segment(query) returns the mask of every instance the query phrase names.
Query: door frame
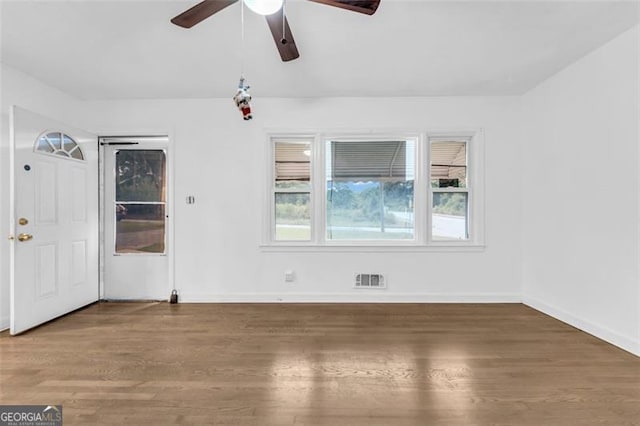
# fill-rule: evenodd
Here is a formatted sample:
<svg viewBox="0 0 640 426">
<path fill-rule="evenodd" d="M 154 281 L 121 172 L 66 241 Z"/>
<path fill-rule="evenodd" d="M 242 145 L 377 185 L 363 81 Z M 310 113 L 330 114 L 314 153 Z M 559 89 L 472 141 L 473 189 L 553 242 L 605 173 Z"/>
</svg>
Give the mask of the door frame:
<svg viewBox="0 0 640 426">
<path fill-rule="evenodd" d="M 168 158 L 166 163 L 167 187 L 167 204 L 166 213 L 168 217 L 166 232 L 166 253 L 168 264 L 168 275 L 169 291 L 167 295 L 167 301 L 171 290 L 176 289 L 175 280 L 175 233 L 174 218 L 175 207 L 174 186 L 174 138 L 172 132 L 164 131 L 152 131 L 148 132 L 129 132 L 125 133 L 109 132 L 98 132 L 98 142 L 99 146 L 98 153 L 99 183 L 99 204 L 98 208 L 99 216 L 99 299 L 104 301 L 105 289 L 104 275 L 106 253 L 110 252 L 106 246 L 106 242 L 104 224 L 107 219 L 104 214 L 105 210 L 105 142 L 111 139 L 143 139 L 151 142 L 160 138 L 166 139 L 167 145 L 166 154 Z M 144 147 L 143 141 L 140 147 Z"/>
</svg>

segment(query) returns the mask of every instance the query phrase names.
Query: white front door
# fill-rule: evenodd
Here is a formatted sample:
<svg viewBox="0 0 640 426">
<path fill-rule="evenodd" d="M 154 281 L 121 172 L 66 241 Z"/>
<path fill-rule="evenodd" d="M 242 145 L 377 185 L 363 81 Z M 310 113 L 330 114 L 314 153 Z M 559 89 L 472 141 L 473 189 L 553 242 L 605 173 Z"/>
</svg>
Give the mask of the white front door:
<svg viewBox="0 0 640 426">
<path fill-rule="evenodd" d="M 106 137 L 100 139 L 102 152 L 103 222 L 103 298 L 109 300 L 167 300 L 172 287 L 169 266 L 170 258 L 168 176 L 168 137 Z"/>
<path fill-rule="evenodd" d="M 98 271 L 98 136 L 65 125 L 20 108 L 12 107 L 10 164 L 12 181 L 10 203 L 13 244 L 11 249 L 10 318 L 10 333 L 17 334 L 98 300 L 99 294 Z"/>
</svg>

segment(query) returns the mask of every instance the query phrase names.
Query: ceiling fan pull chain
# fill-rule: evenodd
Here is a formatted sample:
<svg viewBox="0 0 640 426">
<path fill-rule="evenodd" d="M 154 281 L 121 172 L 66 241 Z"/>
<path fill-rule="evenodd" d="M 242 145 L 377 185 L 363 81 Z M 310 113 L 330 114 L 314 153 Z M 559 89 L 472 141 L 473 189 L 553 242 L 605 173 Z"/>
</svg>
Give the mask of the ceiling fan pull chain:
<svg viewBox="0 0 640 426">
<path fill-rule="evenodd" d="M 240 73 L 241 77 L 241 79 L 244 79 L 244 46 L 245 42 L 244 23 L 244 8 L 245 6 L 244 1 L 241 1 L 240 10 L 241 8 L 241 47 L 240 51 L 241 67 Z"/>
<path fill-rule="evenodd" d="M 281 42 L 283 44 L 287 44 L 285 27 L 286 20 L 285 22 L 286 16 L 286 0 L 283 1 L 282 10 L 282 37 Z"/>
</svg>

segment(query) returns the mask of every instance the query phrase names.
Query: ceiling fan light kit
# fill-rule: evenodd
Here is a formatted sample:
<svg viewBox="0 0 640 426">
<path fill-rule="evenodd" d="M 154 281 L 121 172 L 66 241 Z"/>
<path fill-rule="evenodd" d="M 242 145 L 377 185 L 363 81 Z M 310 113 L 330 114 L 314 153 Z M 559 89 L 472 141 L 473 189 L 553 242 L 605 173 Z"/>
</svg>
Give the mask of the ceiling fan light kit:
<svg viewBox="0 0 640 426">
<path fill-rule="evenodd" d="M 245 4 L 249 9 L 258 14 L 263 15 L 270 15 L 276 12 L 282 8 L 284 0 L 243 0 Z"/>
</svg>

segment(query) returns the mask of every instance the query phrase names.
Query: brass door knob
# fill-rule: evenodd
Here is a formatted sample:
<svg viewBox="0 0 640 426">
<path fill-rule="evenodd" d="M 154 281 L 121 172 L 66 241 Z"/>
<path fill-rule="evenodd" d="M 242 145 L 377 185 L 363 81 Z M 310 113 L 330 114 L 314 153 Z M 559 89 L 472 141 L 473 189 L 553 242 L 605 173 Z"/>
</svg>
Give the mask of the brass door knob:
<svg viewBox="0 0 640 426">
<path fill-rule="evenodd" d="M 34 237 L 30 234 L 22 233 L 18 235 L 18 240 L 22 242 L 28 241 L 32 239 Z"/>
</svg>

